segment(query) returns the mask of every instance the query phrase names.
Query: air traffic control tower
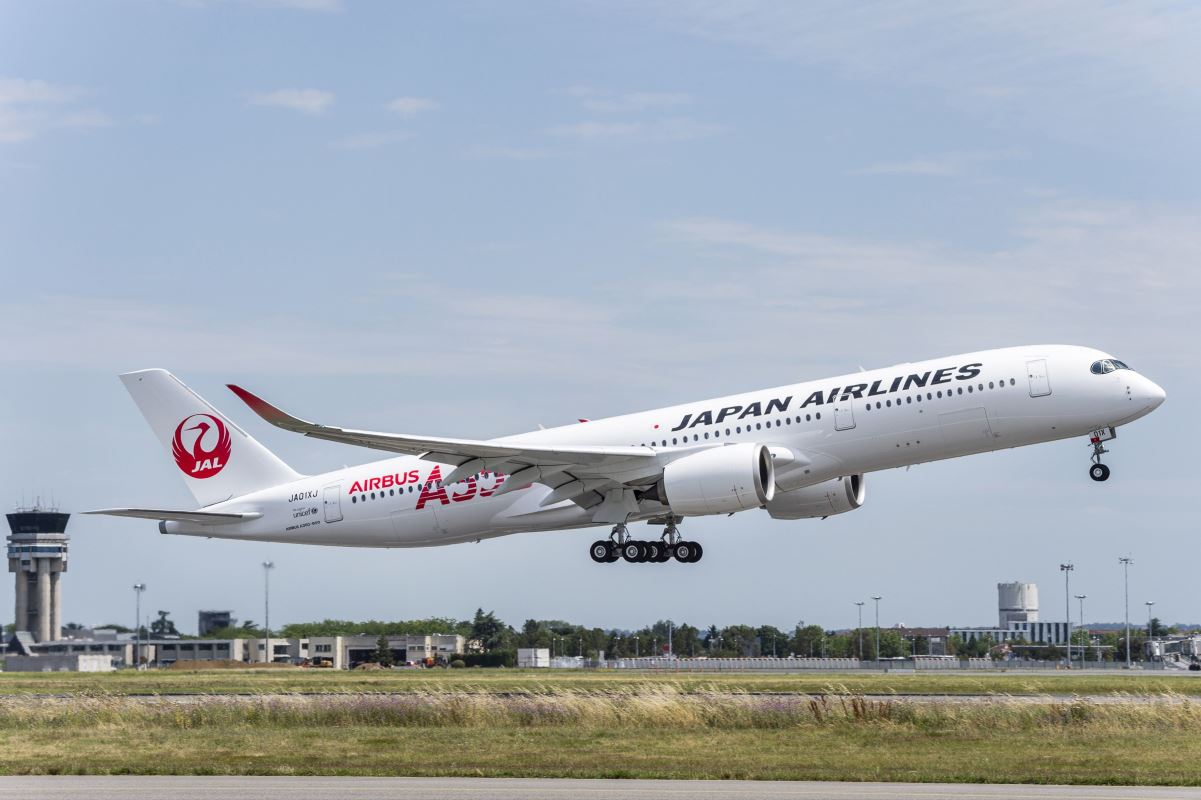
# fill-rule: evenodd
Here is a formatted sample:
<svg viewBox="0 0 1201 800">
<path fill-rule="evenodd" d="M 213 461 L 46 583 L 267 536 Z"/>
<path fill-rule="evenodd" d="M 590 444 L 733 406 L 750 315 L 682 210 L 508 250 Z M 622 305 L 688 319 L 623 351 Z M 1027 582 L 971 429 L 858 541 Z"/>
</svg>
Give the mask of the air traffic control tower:
<svg viewBox="0 0 1201 800">
<path fill-rule="evenodd" d="M 68 539 L 65 530 L 70 514 L 34 507 L 7 514 L 10 533 L 7 539 L 7 551 L 9 571 L 15 573 L 15 630 L 31 632 L 37 642 L 53 641 L 61 638 L 62 617 L 61 612 L 61 576 L 67 569 Z"/>
</svg>

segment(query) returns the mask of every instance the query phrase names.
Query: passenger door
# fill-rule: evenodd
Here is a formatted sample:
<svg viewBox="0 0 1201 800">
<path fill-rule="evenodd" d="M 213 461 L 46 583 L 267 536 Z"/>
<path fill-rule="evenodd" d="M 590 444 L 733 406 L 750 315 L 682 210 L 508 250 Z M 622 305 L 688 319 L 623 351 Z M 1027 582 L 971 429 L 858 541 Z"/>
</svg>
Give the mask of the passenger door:
<svg viewBox="0 0 1201 800">
<path fill-rule="evenodd" d="M 1029 392 L 1031 397 L 1051 395 L 1046 359 L 1036 359 L 1027 362 L 1027 368 L 1029 383 Z"/>
<path fill-rule="evenodd" d="M 851 399 L 847 398 L 838 402 L 834 409 L 835 425 L 835 430 L 846 430 L 853 429 L 855 426 Z"/>
<path fill-rule="evenodd" d="M 340 484 L 334 484 L 324 488 L 323 502 L 325 523 L 330 523 L 341 521 L 343 517 L 340 506 Z"/>
</svg>

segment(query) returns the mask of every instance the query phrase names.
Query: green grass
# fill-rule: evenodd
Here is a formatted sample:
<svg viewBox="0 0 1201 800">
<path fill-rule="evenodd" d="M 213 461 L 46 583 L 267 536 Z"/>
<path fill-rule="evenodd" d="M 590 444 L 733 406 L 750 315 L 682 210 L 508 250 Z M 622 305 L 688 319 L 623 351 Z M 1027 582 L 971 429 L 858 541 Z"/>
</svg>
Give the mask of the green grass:
<svg viewBox="0 0 1201 800">
<path fill-rule="evenodd" d="M 1082 701 L 948 705 L 900 699 L 871 701 L 854 695 L 774 697 L 703 692 L 692 686 L 662 682 L 602 692 L 548 689 L 509 695 L 435 689 L 388 695 L 213 697 L 182 700 L 83 695 L 67 698 L 0 698 L 0 773 L 274 774 L 439 775 L 1023 782 L 1201 785 L 1201 704 L 1175 696 L 1140 704 L 1100 705 Z"/>
<path fill-rule="evenodd" d="M 519 692 L 533 688 L 566 691 L 605 692 L 670 683 L 684 692 L 707 691 L 814 693 L 837 689 L 856 694 L 917 694 L 1102 695 L 1118 693 L 1164 693 L 1201 695 L 1201 674 L 1125 673 L 1082 675 L 1067 673 L 946 673 L 890 674 L 871 673 L 761 674 L 635 673 L 620 671 L 456 670 L 343 671 L 287 669 L 283 670 L 127 671 L 99 674 L 73 673 L 0 673 L 0 696 L 34 694 L 257 694 L 284 693 L 458 691 Z"/>
</svg>

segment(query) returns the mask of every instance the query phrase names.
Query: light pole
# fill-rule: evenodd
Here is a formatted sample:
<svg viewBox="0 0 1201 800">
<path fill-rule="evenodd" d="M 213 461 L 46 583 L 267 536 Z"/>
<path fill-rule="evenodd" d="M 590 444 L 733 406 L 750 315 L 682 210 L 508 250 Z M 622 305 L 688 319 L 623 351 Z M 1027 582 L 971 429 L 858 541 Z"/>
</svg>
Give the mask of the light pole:
<svg viewBox="0 0 1201 800">
<path fill-rule="evenodd" d="M 140 599 L 142 593 L 147 588 L 145 583 L 135 583 L 132 587 L 135 592 L 135 644 L 134 663 L 135 669 L 140 665 L 141 647 L 141 634 Z"/>
<path fill-rule="evenodd" d="M 1070 562 L 1060 564 L 1060 570 L 1065 574 L 1065 607 L 1067 622 L 1067 665 L 1070 670 L 1071 666 L 1071 656 L 1072 652 L 1071 643 L 1072 626 L 1070 612 L 1070 574 L 1074 569 L 1074 565 Z"/>
<path fill-rule="evenodd" d="M 1152 616 L 1152 606 L 1155 605 L 1155 601 L 1145 601 L 1145 605 L 1147 606 L 1148 624 L 1148 645 L 1147 650 L 1149 659 L 1151 651 L 1150 648 L 1150 643 L 1153 639 Z"/>
<path fill-rule="evenodd" d="M 1079 611 L 1080 629 L 1084 630 L 1083 601 L 1086 599 L 1087 595 L 1080 594 L 1082 595 L 1075 595 L 1075 597 L 1079 602 Z M 1081 653 L 1081 666 L 1083 669 L 1086 658 L 1087 650 L 1087 635 L 1086 638 L 1086 643 L 1082 644 Z"/>
<path fill-rule="evenodd" d="M 864 602 L 862 601 L 856 601 L 853 603 L 857 606 L 858 616 L 857 636 L 858 640 L 858 658 L 862 660 L 863 656 L 862 643 L 862 609 Z"/>
<path fill-rule="evenodd" d="M 875 601 L 875 659 L 878 662 L 880 658 L 880 638 L 879 615 L 879 602 L 882 598 L 882 596 L 874 596 L 870 597 Z"/>
<path fill-rule="evenodd" d="M 1133 559 L 1129 556 L 1119 558 L 1119 562 L 1123 565 L 1124 575 L 1125 618 L 1126 656 L 1126 665 L 1127 669 L 1131 669 L 1131 657 L 1130 634 L 1129 611 L 1128 570 L 1130 565 L 1133 564 Z"/>
<path fill-rule="evenodd" d="M 264 663 L 269 663 L 273 660 L 271 654 L 269 614 L 269 579 L 270 571 L 275 565 L 270 561 L 263 561 L 262 565 L 264 572 L 265 639 L 264 642 Z"/>
</svg>

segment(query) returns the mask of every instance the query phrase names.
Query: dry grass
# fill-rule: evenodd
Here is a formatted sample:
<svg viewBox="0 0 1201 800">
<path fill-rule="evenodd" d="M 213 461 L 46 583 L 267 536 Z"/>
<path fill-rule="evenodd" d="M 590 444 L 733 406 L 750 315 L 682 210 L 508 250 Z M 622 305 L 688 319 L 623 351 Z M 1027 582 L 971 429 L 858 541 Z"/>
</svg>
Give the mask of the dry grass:
<svg viewBox="0 0 1201 800">
<path fill-rule="evenodd" d="M 720 674 L 634 673 L 621 671 L 481 670 L 387 670 L 350 672 L 314 669 L 255 670 L 237 669 L 195 670 L 125 671 L 103 674 L 57 673 L 0 673 L 0 695 L 101 693 L 114 694 L 258 694 L 276 693 L 443 692 L 469 691 L 502 692 L 548 690 L 594 692 L 619 692 L 671 684 L 686 692 L 733 692 L 827 693 L 833 684 L 849 694 L 897 694 L 1100 695 L 1118 693 L 1152 694 L 1167 692 L 1201 696 L 1201 674 L 1123 673 L 1084 675 L 1069 673 L 1006 674 L 988 673 L 867 674 L 853 673 L 763 674 L 731 673 Z"/>
<path fill-rule="evenodd" d="M 1148 697 L 1140 704 L 1096 704 L 1083 701 L 1020 703 L 1001 700 L 981 705 L 948 705 L 899 699 L 870 700 L 854 694 L 772 696 L 702 692 L 662 682 L 651 689 L 593 692 L 546 689 L 505 695 L 476 691 L 189 698 L 97 696 L 0 699 L 0 772 L 177 773 L 200 774 L 360 774 L 638 777 L 1201 784 L 1201 705 L 1180 696 Z"/>
</svg>

